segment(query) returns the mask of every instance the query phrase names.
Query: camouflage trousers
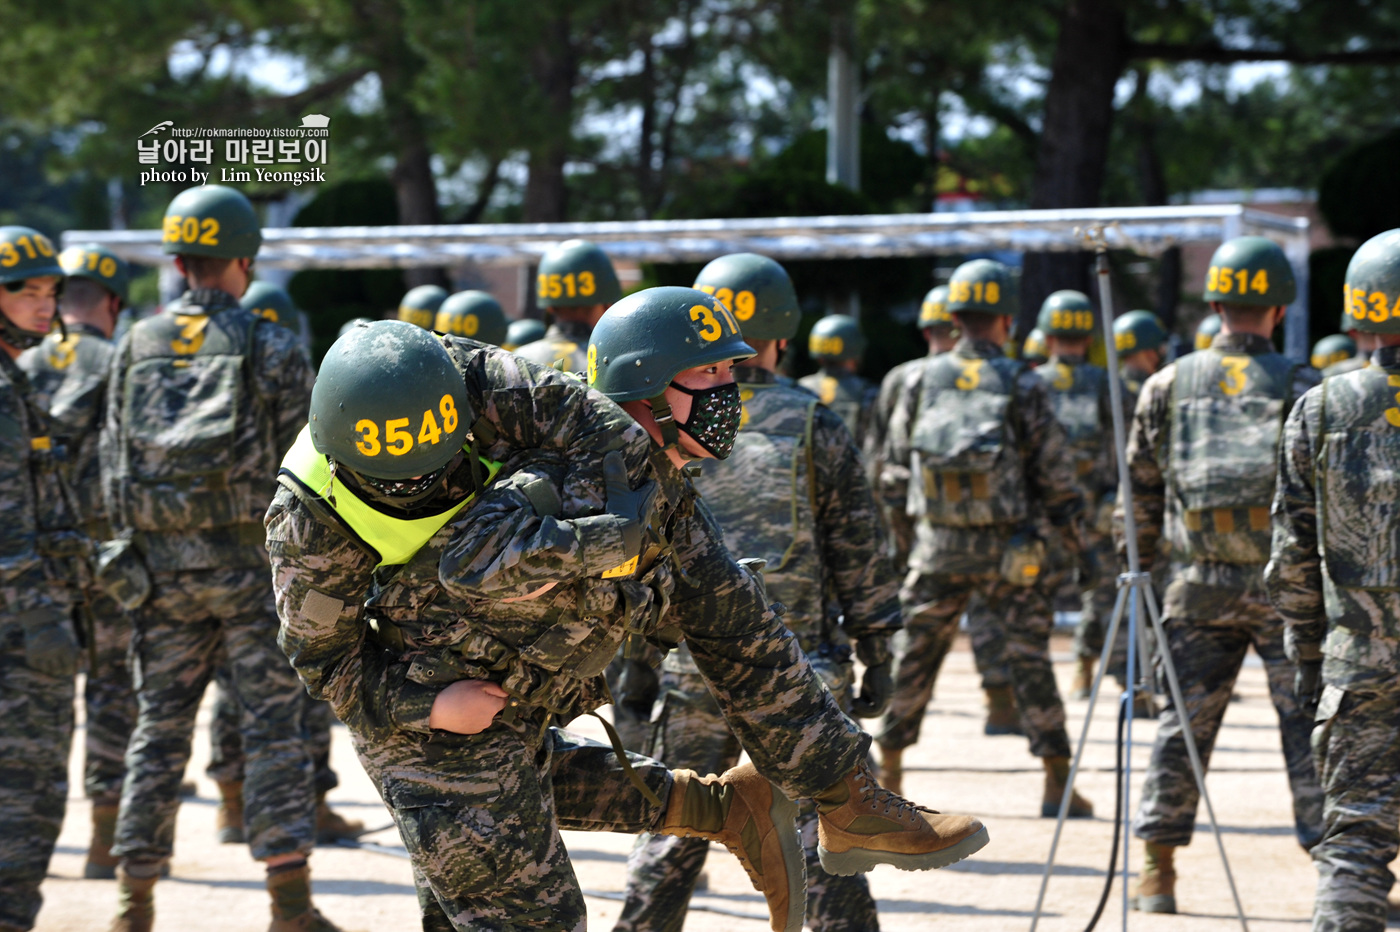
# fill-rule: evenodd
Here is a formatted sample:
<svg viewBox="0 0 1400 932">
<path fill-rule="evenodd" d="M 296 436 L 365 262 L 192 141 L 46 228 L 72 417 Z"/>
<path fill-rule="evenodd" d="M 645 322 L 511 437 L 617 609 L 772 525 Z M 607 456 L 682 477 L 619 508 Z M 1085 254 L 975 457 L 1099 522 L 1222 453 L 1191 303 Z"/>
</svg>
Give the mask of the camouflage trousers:
<svg viewBox="0 0 1400 932">
<path fill-rule="evenodd" d="M 1312 723 L 1299 707 L 1293 687 L 1296 666 L 1284 655 L 1282 620 L 1262 593 L 1253 594 L 1176 579 L 1167 588 L 1163 609 L 1163 626 L 1203 766 L 1208 768 L 1211 753 L 1247 650 L 1252 645 L 1264 664 L 1271 698 L 1279 719 L 1282 745 L 1293 801 L 1296 836 L 1305 849 L 1316 843 L 1322 828 L 1322 800 L 1309 743 Z M 1133 830 L 1141 839 L 1169 846 L 1184 846 L 1190 843 L 1200 797 L 1186 750 L 1181 715 L 1169 696 L 1162 712 Z"/>
<path fill-rule="evenodd" d="M 702 774 L 720 773 L 738 763 L 741 747 L 726 723 L 719 706 L 699 673 L 675 669 L 684 663 L 684 647 L 669 657 L 661 675 L 662 692 L 653 715 L 650 755 L 673 768 L 690 768 Z M 680 932 L 694 889 L 711 847 L 704 839 L 654 835 L 641 835 L 628 859 L 626 899 L 613 932 Z M 806 857 L 807 875 L 806 926 L 814 932 L 859 932 L 879 929 L 876 907 L 865 875 L 837 876 L 824 872 L 817 857 L 817 813 L 811 800 L 802 800 L 798 820 Z M 836 693 L 843 706 L 849 707 L 850 683 L 846 678 L 844 696 Z"/>
<path fill-rule="evenodd" d="M 1400 786 L 1395 778 L 1400 769 L 1400 690 L 1394 687 L 1383 692 L 1353 692 L 1327 687 L 1316 719 L 1320 724 L 1312 734 L 1314 758 L 1324 795 L 1322 840 L 1311 850 L 1319 875 L 1313 918 L 1314 932 L 1380 932 L 1387 924 L 1387 897 L 1395 879 L 1388 867 L 1400 847 Z"/>
<path fill-rule="evenodd" d="M 981 689 L 988 690 L 1012 686 L 1011 674 L 1002 652 L 1004 636 L 1000 619 L 991 612 L 980 593 L 974 592 L 969 599 L 966 611 L 969 639 L 975 665 L 981 680 Z"/>
<path fill-rule="evenodd" d="M 222 666 L 215 675 L 216 687 L 210 733 L 210 760 L 205 772 L 210 779 L 220 783 L 241 782 L 245 779 L 245 760 L 239 707 L 232 699 L 226 671 Z M 314 699 L 302 691 L 302 720 L 307 751 L 312 759 L 314 791 L 319 798 L 339 785 L 338 777 L 330 765 L 331 730 L 335 715 L 326 701 Z"/>
<path fill-rule="evenodd" d="M 113 853 L 131 861 L 154 862 L 170 856 L 179 785 L 189 759 L 196 715 L 206 688 L 221 663 L 227 662 L 231 692 L 242 712 L 241 727 L 246 754 L 245 831 L 255 859 L 311 850 L 314 843 L 314 799 L 310 759 L 302 735 L 303 686 L 277 644 L 278 623 L 267 569 L 252 568 L 154 573 L 152 598 L 133 612 L 133 678 L 138 698 L 138 721 L 127 754 L 127 768 Z"/>
<path fill-rule="evenodd" d="M 916 744 L 924 715 L 933 694 L 937 674 L 956 634 L 958 621 L 974 592 L 981 593 L 990 617 L 1000 619 L 1004 636 L 1002 654 L 1011 675 L 1013 690 L 1032 754 L 1040 757 L 1069 756 L 1064 710 L 1048 653 L 1053 621 L 1047 597 L 1040 586 L 1023 587 L 1010 585 L 997 574 L 927 574 L 914 570 L 908 574 L 900 593 L 906 627 L 896 639 L 898 654 L 894 697 L 875 738 L 884 748 L 901 749 Z"/>
<path fill-rule="evenodd" d="M 68 755 L 72 736 L 75 681 L 73 677 L 54 677 L 31 669 L 26 665 L 22 634 L 18 625 L 0 623 L 0 923 L 30 930 L 41 906 L 40 884 L 43 880 L 62 824 L 68 792 Z"/>
<path fill-rule="evenodd" d="M 1074 650 L 1077 657 L 1098 660 L 1103 649 L 1106 631 L 1111 619 L 1117 595 L 1116 571 L 1118 560 L 1111 536 L 1086 530 L 1085 539 L 1099 568 L 1099 578 L 1097 586 L 1081 594 L 1081 615 L 1074 634 Z M 1122 623 L 1110 659 L 1108 671 L 1121 680 L 1126 671 L 1126 623 Z"/>
<path fill-rule="evenodd" d="M 612 748 L 553 728 L 545 730 L 528 721 L 519 732 L 499 721 L 477 735 L 397 731 L 370 742 L 354 734 L 355 749 L 392 815 L 412 859 L 424 930 L 431 932 L 557 930 L 584 930 L 587 910 L 559 829 L 640 833 L 659 826 L 671 785 L 669 772 L 657 762 L 629 754 L 635 770 L 663 801 L 660 809 L 650 804 L 631 782 Z"/>
<path fill-rule="evenodd" d="M 130 621 L 125 612 L 109 597 L 90 589 L 86 593 L 88 601 L 80 604 L 78 610 L 91 640 L 84 694 L 86 714 L 84 780 L 85 794 L 98 805 L 115 805 L 119 802 L 125 773 L 125 752 L 136 721 L 136 698 L 132 687 L 128 655 L 131 637 Z"/>
</svg>

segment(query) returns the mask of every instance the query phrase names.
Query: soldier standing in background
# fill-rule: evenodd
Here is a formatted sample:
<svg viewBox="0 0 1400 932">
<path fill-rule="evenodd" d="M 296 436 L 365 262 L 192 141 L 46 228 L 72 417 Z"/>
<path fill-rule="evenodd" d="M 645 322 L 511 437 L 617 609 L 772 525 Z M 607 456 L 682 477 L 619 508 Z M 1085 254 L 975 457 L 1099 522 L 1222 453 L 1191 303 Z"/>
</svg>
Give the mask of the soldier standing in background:
<svg viewBox="0 0 1400 932">
<path fill-rule="evenodd" d="M 1162 711 L 1134 831 L 1145 842 L 1146 858 L 1134 905 L 1145 912 L 1175 913 L 1174 849 L 1191 841 L 1199 797 L 1181 732 L 1187 720 L 1206 767 L 1237 676 L 1251 643 L 1263 661 L 1278 718 L 1293 800 L 1297 839 L 1308 849 L 1321 837 L 1321 796 L 1308 747 L 1309 719 L 1292 690 L 1295 667 L 1284 654 L 1283 622 L 1263 592 L 1263 569 L 1269 555 L 1269 509 L 1274 496 L 1278 446 L 1284 420 L 1299 397 L 1319 380 L 1316 371 L 1276 353 L 1270 337 L 1297 293 L 1291 268 L 1280 247 L 1265 238 L 1244 236 L 1223 243 L 1211 258 L 1204 296 L 1223 323 L 1211 346 L 1181 358 L 1148 379 L 1139 399 L 1127 447 L 1142 570 L 1152 570 L 1162 534 L 1171 544 L 1171 579 L 1163 598 L 1163 631 L 1184 692 L 1185 711 L 1169 705 Z"/>
<path fill-rule="evenodd" d="M 1194 349 L 1198 351 L 1209 349 L 1216 335 L 1221 332 L 1222 324 L 1221 315 L 1215 311 L 1203 317 L 1198 324 L 1194 336 Z"/>
<path fill-rule="evenodd" d="M 0 226 L 0 477 L 4 561 L 0 584 L 4 612 L 0 617 L 0 741 L 7 750 L 0 762 L 0 932 L 24 932 L 32 928 L 42 901 L 39 891 L 62 823 L 68 790 L 68 759 L 73 723 L 74 679 L 81 651 L 74 623 L 74 605 L 81 598 L 74 560 L 87 549 L 76 529 L 78 521 L 60 474 L 47 416 L 37 404 L 27 378 L 15 362 L 22 351 L 39 345 L 51 327 L 64 274 L 49 238 L 28 227 Z"/>
<path fill-rule="evenodd" d="M 542 321 L 531 318 L 512 320 L 508 326 L 505 340 L 501 343 L 502 348 L 511 351 L 540 339 L 545 335 L 546 327 Z"/>
<path fill-rule="evenodd" d="M 1400 568 L 1395 559 L 1400 550 L 1400 414 L 1396 398 L 1400 372 L 1400 230 L 1391 230 L 1366 241 L 1349 262 L 1345 283 L 1348 322 L 1376 347 L 1368 367 L 1331 377 L 1306 393 L 1287 419 L 1279 455 L 1279 479 L 1274 503 L 1271 559 L 1265 571 L 1266 591 L 1285 620 L 1287 655 L 1298 664 L 1295 690 L 1304 712 L 1313 714 L 1312 749 L 1324 796 L 1321 838 L 1311 851 L 1319 876 L 1312 925 L 1314 932 L 1379 932 L 1387 926 L 1387 896 L 1395 880 L 1388 867 L 1400 847 L 1400 786 L 1395 777 L 1400 768 Z"/>
<path fill-rule="evenodd" d="M 275 488 L 276 463 L 304 424 L 313 373 L 305 350 L 291 332 L 239 306 L 262 235 L 249 200 L 235 190 L 217 185 L 187 189 L 165 211 L 163 250 L 175 258 L 191 289 L 159 315 L 136 323 L 123 339 L 113 360 L 107 417 L 101 438 L 103 489 L 113 529 L 128 546 L 124 557 L 132 575 L 149 574 L 149 597 L 132 609 L 133 655 L 140 665 L 138 722 L 131 743 L 113 854 L 118 855 L 119 905 L 112 932 L 150 932 L 154 916 L 153 890 L 162 862 L 170 856 L 179 781 L 187 763 L 198 704 L 217 665 L 226 661 L 246 752 L 245 826 L 254 858 L 266 862 L 273 917 L 269 932 L 326 932 L 335 928 L 312 907 L 306 856 L 315 842 L 311 764 L 302 733 L 303 688 L 276 647 L 277 625 L 260 522 Z"/>
<path fill-rule="evenodd" d="M 40 345 L 27 350 L 17 359 L 34 389 L 35 403 L 49 414 L 56 444 L 64 450 L 64 470 L 85 535 L 94 542 L 111 537 L 101 497 L 98 437 L 104 417 L 108 370 L 113 351 L 111 336 L 128 293 L 129 271 L 126 262 L 102 246 L 88 245 L 66 248 L 57 259 L 67 275 L 60 307 L 66 333 L 50 333 Z M 84 788 L 91 803 L 92 834 L 83 876 L 93 879 L 115 878 L 116 859 L 110 854 L 125 770 L 124 755 L 136 718 L 136 702 L 126 657 L 132 631 L 124 610 L 85 574 L 77 608 L 79 623 L 87 639 L 89 665 L 84 696 L 86 714 Z"/>
<path fill-rule="evenodd" d="M 261 317 L 283 326 L 295 333 L 309 353 L 312 346 L 312 334 L 309 314 L 296 306 L 289 293 L 283 288 L 266 281 L 253 281 L 240 299 L 240 305 Z"/>
<path fill-rule="evenodd" d="M 563 242 L 544 255 L 538 268 L 536 291 L 537 306 L 552 318 L 552 323 L 538 340 L 518 346 L 515 352 L 532 362 L 575 373 L 583 373 L 586 368 L 585 348 L 593 328 L 606 309 L 623 296 L 614 267 L 604 251 L 592 242 L 576 239 Z"/>
<path fill-rule="evenodd" d="M 1033 368 L 1043 365 L 1048 358 L 1048 352 L 1045 333 L 1037 327 L 1029 331 L 1020 348 L 1019 358 Z"/>
<path fill-rule="evenodd" d="M 397 319 L 412 323 L 426 330 L 433 329 L 437 313 L 441 306 L 448 296 L 448 291 L 437 285 L 420 285 L 409 290 L 402 298 L 397 313 Z"/>
<path fill-rule="evenodd" d="M 782 351 L 798 329 L 801 313 L 792 283 L 782 266 L 767 257 L 743 252 L 718 258 L 701 269 L 694 286 L 719 298 L 739 321 L 744 340 L 757 354 L 734 367 L 743 407 L 740 429 L 729 458 L 706 460 L 695 485 L 723 532 L 726 549 L 737 556 L 764 559 L 763 578 L 769 597 L 788 607 L 782 619 L 845 712 L 863 717 L 878 716 L 887 704 L 893 683 L 889 636 L 901 626 L 896 581 L 885 560 L 878 514 L 857 449 L 840 418 L 804 389 L 776 381 Z M 668 765 L 718 773 L 737 765 L 741 748 L 684 643 L 665 658 L 660 685 L 662 708 L 653 717 L 650 755 Z M 628 861 L 627 897 L 614 930 L 679 931 L 709 848 L 705 839 L 643 835 Z M 817 855 L 817 819 L 813 803 L 804 800 L 798 821 L 807 861 L 807 927 L 817 932 L 879 929 L 877 910 L 864 875 L 834 876 L 823 871 Z M 867 670 L 858 698 L 855 694 L 849 641 Z M 835 594 L 835 612 L 824 601 L 827 592 Z"/>
<path fill-rule="evenodd" d="M 1005 658 L 1011 669 L 1016 702 L 1034 754 L 1042 759 L 1046 774 L 1041 814 L 1056 815 L 1071 761 L 1064 711 L 1048 654 L 1053 621 L 1046 593 L 1037 580 L 1045 545 L 1035 536 L 1034 519 L 1043 513 L 1076 559 L 1083 549 L 1077 522 L 1084 503 L 1076 486 L 1065 434 L 1055 418 L 1043 382 L 1020 361 L 1003 356 L 1015 306 L 1008 270 L 998 262 L 977 259 L 958 267 L 949 282 L 949 309 L 963 335 L 954 350 L 928 361 L 921 380 L 899 400 L 891 417 L 881 486 L 890 507 L 919 515 L 916 541 L 901 594 L 905 617 L 905 642 L 897 667 L 895 697 L 877 736 L 885 785 L 901 785 L 903 750 L 916 742 L 938 671 L 972 591 L 981 592 L 992 615 L 1005 619 Z M 1093 806 L 1075 794 L 1070 814 L 1089 817 Z"/>
<path fill-rule="evenodd" d="M 825 316 L 815 324 L 809 336 L 808 345 L 809 353 L 819 365 L 819 371 L 799 379 L 799 384 L 818 396 L 824 404 L 838 414 L 856 441 L 859 448 L 864 449 L 871 431 L 879 387 L 856 374 L 866 347 L 865 337 L 856 318 L 839 314 Z"/>
<path fill-rule="evenodd" d="M 1357 342 L 1349 335 L 1339 333 L 1323 337 L 1315 343 L 1310 354 L 1310 364 L 1326 377 L 1363 367 L 1367 361 L 1366 355 L 1358 353 Z M 1334 366 L 1342 367 L 1328 372 Z"/>
<path fill-rule="evenodd" d="M 1165 360 L 1165 352 L 1168 336 L 1158 316 L 1149 310 L 1134 310 L 1120 316 L 1113 323 L 1113 332 L 1120 363 L 1120 375 L 1122 380 L 1125 421 L 1130 425 L 1144 381 L 1160 369 Z"/>
<path fill-rule="evenodd" d="M 438 311 L 433 329 L 439 332 L 463 336 L 485 344 L 500 345 L 507 340 L 507 323 L 504 311 L 496 298 L 487 292 L 476 290 L 467 290 L 450 295 L 443 303 Z"/>
</svg>

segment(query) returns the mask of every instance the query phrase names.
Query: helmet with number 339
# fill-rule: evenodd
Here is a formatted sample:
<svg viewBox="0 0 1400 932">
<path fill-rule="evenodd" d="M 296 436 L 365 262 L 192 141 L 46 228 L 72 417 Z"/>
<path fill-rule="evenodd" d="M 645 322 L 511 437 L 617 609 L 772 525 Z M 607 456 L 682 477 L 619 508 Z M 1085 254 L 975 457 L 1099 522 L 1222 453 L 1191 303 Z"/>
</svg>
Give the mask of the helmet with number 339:
<svg viewBox="0 0 1400 932">
<path fill-rule="evenodd" d="M 753 253 L 736 253 L 723 256 L 708 263 L 698 274 L 693 287 L 716 297 L 728 307 L 738 321 L 745 338 L 763 340 L 791 339 L 797 334 L 801 313 L 794 287 L 786 270 L 773 259 Z"/>
</svg>

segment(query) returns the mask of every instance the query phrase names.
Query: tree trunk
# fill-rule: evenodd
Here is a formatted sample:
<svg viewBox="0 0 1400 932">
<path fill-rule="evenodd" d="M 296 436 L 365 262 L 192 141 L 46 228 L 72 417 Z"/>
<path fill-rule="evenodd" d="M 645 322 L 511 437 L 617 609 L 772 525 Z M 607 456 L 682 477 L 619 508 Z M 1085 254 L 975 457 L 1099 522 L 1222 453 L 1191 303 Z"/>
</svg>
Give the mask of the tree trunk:
<svg viewBox="0 0 1400 932">
<path fill-rule="evenodd" d="M 567 190 L 564 173 L 572 131 L 572 96 L 577 74 L 577 64 L 571 41 L 570 22 L 567 7 L 561 7 L 561 12 L 551 21 L 541 25 L 540 42 L 532 54 L 531 71 L 543 98 L 548 131 L 529 152 L 528 177 L 523 200 L 523 218 L 525 222 L 561 222 L 567 219 Z"/>
<path fill-rule="evenodd" d="M 1117 0 L 1068 0 L 1062 15 L 1047 95 L 1031 199 L 1031 208 L 1044 209 L 1098 206 L 1104 177 L 1113 113 L 1114 88 L 1126 62 L 1128 39 L 1123 4 Z M 1056 289 L 1073 288 L 1088 292 L 1090 281 L 1088 253 L 1027 253 L 1021 284 L 1022 309 L 1019 332 L 1027 333 L 1044 298 Z"/>
</svg>

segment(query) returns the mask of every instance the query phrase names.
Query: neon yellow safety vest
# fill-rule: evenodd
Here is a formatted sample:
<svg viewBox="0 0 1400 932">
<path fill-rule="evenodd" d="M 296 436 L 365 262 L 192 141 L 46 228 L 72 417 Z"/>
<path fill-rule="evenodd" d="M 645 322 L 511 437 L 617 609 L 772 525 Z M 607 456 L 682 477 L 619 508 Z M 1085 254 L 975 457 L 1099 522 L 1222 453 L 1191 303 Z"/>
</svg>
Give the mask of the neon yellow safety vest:
<svg viewBox="0 0 1400 932">
<path fill-rule="evenodd" d="M 438 514 L 415 519 L 399 519 L 383 513 L 362 500 L 332 474 L 326 457 L 314 448 L 308 426 L 304 428 L 282 462 L 282 468 L 323 501 L 382 558 L 378 566 L 406 564 L 453 516 L 474 499 L 474 494 Z M 481 458 L 487 470 L 487 483 L 494 479 L 503 464 Z"/>
</svg>

